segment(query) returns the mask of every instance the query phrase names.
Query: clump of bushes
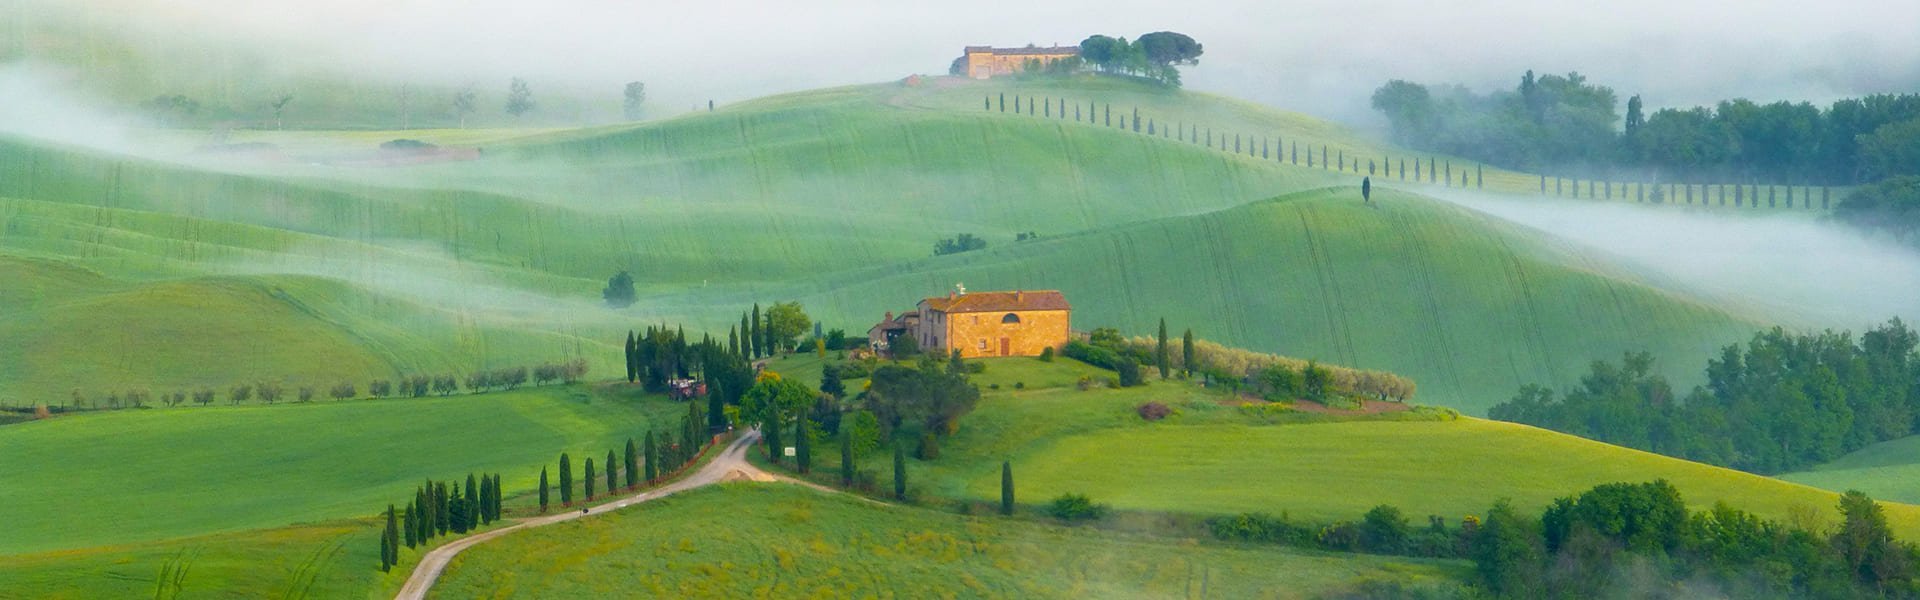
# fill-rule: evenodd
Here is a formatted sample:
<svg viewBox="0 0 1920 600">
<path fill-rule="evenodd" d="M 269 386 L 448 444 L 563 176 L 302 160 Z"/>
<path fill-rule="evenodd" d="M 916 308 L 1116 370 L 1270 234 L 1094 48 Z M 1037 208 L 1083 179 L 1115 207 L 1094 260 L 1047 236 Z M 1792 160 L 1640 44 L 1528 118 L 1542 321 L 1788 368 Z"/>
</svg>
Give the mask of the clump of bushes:
<svg viewBox="0 0 1920 600">
<path fill-rule="evenodd" d="M 1148 421 L 1157 421 L 1163 419 L 1172 414 L 1172 409 L 1165 404 L 1157 401 L 1153 401 L 1139 405 L 1136 410 L 1141 418 Z"/>
<path fill-rule="evenodd" d="M 1092 521 L 1104 518 L 1110 509 L 1106 505 L 1094 503 L 1088 496 L 1081 494 L 1066 493 L 1052 500 L 1047 506 L 1047 513 L 1056 518 L 1067 521 Z"/>
<path fill-rule="evenodd" d="M 1042 362 L 1053 362 L 1055 355 L 1054 349 L 1051 346 L 1044 348 L 1038 358 Z"/>
<path fill-rule="evenodd" d="M 395 139 L 380 144 L 380 149 L 391 151 L 417 151 L 435 149 L 436 145 L 418 140 L 412 139 Z"/>
</svg>

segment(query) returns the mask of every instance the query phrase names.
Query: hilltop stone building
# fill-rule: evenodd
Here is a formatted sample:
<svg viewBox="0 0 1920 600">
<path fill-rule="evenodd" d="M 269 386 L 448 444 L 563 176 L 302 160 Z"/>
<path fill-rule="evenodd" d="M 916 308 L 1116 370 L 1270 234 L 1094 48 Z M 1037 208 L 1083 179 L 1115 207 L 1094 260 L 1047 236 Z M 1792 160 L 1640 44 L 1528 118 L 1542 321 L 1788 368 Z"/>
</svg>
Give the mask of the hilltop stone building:
<svg viewBox="0 0 1920 600">
<path fill-rule="evenodd" d="M 922 299 L 915 310 L 896 316 L 892 314 L 869 330 L 869 344 L 876 352 L 885 353 L 900 336 L 912 336 L 923 351 L 958 351 L 964 358 L 1022 356 L 1038 356 L 1046 349 L 1061 350 L 1069 340 L 1071 307 L 1060 291 L 1009 291 L 969 293 L 960 288 L 946 296 Z"/>
<path fill-rule="evenodd" d="M 1014 74 L 1022 71 L 1033 61 L 1043 67 L 1057 61 L 1079 56 L 1079 46 L 1064 46 L 1041 47 L 1030 45 L 1023 48 L 997 48 L 986 46 L 965 46 L 960 74 L 975 79 L 986 79 Z"/>
</svg>

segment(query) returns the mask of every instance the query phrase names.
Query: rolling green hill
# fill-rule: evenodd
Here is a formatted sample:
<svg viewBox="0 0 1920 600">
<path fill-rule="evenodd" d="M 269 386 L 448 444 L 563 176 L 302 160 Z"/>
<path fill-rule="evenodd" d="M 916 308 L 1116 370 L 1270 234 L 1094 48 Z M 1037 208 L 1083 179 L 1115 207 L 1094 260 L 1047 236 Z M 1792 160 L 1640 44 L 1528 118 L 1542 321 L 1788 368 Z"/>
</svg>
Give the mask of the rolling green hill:
<svg viewBox="0 0 1920 600">
<path fill-rule="evenodd" d="M 1438 515 L 1451 521 L 1482 513 L 1498 499 L 1508 498 L 1524 510 L 1539 510 L 1558 497 L 1575 495 L 1601 483 L 1670 480 L 1696 511 L 1720 501 L 1783 522 L 1797 510 L 1837 523 L 1837 493 L 1813 487 L 1620 447 L 1526 426 L 1471 418 L 1399 413 L 1358 421 L 1289 424 L 1282 416 L 1238 407 L 1233 397 L 1176 380 L 1154 382 L 1144 388 L 1080 391 L 1069 385 L 1040 388 L 1035 359 L 986 359 L 986 378 L 1018 377 L 1028 383 L 1026 390 L 990 389 L 931 461 L 909 460 L 909 482 L 934 497 L 998 501 L 1002 460 L 1012 463 L 1021 504 L 1037 505 L 1064 493 L 1081 493 L 1120 509 L 1205 514 L 1263 512 L 1323 523 L 1356 519 L 1377 504 L 1391 504 L 1412 515 Z M 1902 539 L 1920 538 L 1920 505 L 1884 501 L 1889 521 Z M 890 451 L 860 457 L 860 468 L 875 470 L 880 481 L 889 481 Z M 1163 421 L 1145 422 L 1134 410 L 1150 400 L 1167 404 L 1175 413 Z M 838 455 L 816 456 L 815 473 L 837 478 Z"/>
<path fill-rule="evenodd" d="M 0 427 L 0 451 L 9 457 L 0 467 L 0 521 L 9 524 L 0 535 L 0 555 L 128 544 L 369 515 L 401 499 L 425 478 L 447 479 L 470 472 L 499 471 L 509 493 L 533 489 L 538 467 L 568 449 L 593 457 L 657 427 L 671 428 L 685 406 L 662 399 L 615 400 L 564 386 L 466 396 L 399 400 L 323 401 L 302 405 L 189 407 L 85 414 Z"/>
<path fill-rule="evenodd" d="M 1567 383 L 1594 358 L 1647 349 L 1657 356 L 1703 356 L 1761 322 L 1695 301 L 1533 231 L 1390 188 L 1375 193 L 1376 207 L 1361 205 L 1350 187 L 1305 192 L 1214 213 L 1150 221 L 979 252 L 820 278 L 810 283 L 809 306 L 853 314 L 878 312 L 871 299 L 900 295 L 893 290 L 936 290 L 957 281 L 978 289 L 1059 288 L 1074 302 L 1079 326 L 1108 325 L 1144 335 L 1164 316 L 1175 332 L 1191 326 L 1199 337 L 1346 365 L 1389 370 L 1415 378 L 1423 400 L 1480 413 L 1528 382 Z M 1689 382 L 1699 375 L 1675 370 L 1676 381 Z"/>
<path fill-rule="evenodd" d="M 491 145 L 481 161 L 385 169 L 259 164 L 183 165 L 0 139 L 0 251 L 82 265 L 128 284 L 204 276 L 298 274 L 342 281 L 336 291 L 290 292 L 304 306 L 337 306 L 336 323 L 390 323 L 393 307 L 430 315 L 416 327 L 499 341 L 488 348 L 574 347 L 599 361 L 604 345 L 638 322 L 674 321 L 724 329 L 749 303 L 799 297 L 826 325 L 859 332 L 879 315 L 953 286 L 1064 289 L 1079 309 L 1078 326 L 1114 325 L 1137 334 L 1160 316 L 1227 344 L 1404 372 L 1419 381 L 1425 399 L 1478 412 L 1527 382 L 1570 383 L 1590 359 L 1649 349 L 1677 366 L 1768 321 L 1766 315 L 1730 314 L 1535 232 L 1382 187 L 1380 211 L 1357 207 L 1345 176 L 1079 122 L 977 110 L 983 92 L 1004 88 L 1133 104 L 1183 119 L 1211 119 L 1372 152 L 1381 148 L 1323 122 L 1220 98 L 1105 80 L 984 84 L 938 79 L 924 85 L 881 84 L 790 94 L 655 124 L 549 133 Z M 448 345 L 384 341 L 367 351 L 396 368 L 500 362 L 488 354 L 463 350 L 441 359 L 415 349 Z M 625 312 L 592 308 L 601 281 L 619 268 L 636 272 L 642 300 Z M 965 232 L 989 239 L 987 252 L 926 259 L 932 241 Z M 29 396 L 64 395 L 75 386 L 66 380 L 15 380 Z M 156 384 L 130 378 L 101 381 L 107 388 Z M 1014 243 L 1016 232 L 1039 232 L 1040 242 Z M 314 145 L 314 134 L 298 134 L 288 143 Z M 75 353 L 111 351 L 102 343 Z"/>
<path fill-rule="evenodd" d="M 1780 479 L 1831 490 L 1858 489 L 1876 497 L 1901 502 L 1920 503 L 1920 436 L 1908 436 L 1871 445 L 1830 462 L 1804 471 L 1779 475 Z"/>
<path fill-rule="evenodd" d="M 1401 580 L 1445 587 L 1465 570 L 1458 562 L 1330 554 L 1275 548 L 1220 547 L 989 518 L 973 518 L 918 508 L 878 505 L 789 485 L 724 484 L 601 517 L 533 530 L 480 546 L 456 558 L 432 593 L 436 598 L 643 595 L 663 597 L 742 597 L 746 596 L 881 597 L 932 595 L 990 598 L 1251 598 L 1307 598 L 1348 590 L 1367 580 Z"/>
</svg>

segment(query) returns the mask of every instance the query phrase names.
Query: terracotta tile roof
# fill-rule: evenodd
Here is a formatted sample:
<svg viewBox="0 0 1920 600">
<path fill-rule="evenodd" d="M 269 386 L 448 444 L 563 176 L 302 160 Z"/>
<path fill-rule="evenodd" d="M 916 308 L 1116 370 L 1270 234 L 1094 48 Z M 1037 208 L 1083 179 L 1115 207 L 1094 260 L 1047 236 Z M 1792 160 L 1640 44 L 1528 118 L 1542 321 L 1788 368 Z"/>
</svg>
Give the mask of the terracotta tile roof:
<svg viewBox="0 0 1920 600">
<path fill-rule="evenodd" d="M 950 313 L 1064 310 L 1070 310 L 1070 306 L 1061 292 L 1052 290 L 1030 291 L 975 292 L 957 296 L 928 298 L 924 301 L 930 310 Z"/>
<path fill-rule="evenodd" d="M 968 46 L 963 50 L 967 53 L 989 53 L 997 55 L 1078 55 L 1080 51 L 1079 46 L 1064 46 L 1042 47 L 1032 46 L 1020 48 L 997 48 L 985 46 Z"/>
</svg>

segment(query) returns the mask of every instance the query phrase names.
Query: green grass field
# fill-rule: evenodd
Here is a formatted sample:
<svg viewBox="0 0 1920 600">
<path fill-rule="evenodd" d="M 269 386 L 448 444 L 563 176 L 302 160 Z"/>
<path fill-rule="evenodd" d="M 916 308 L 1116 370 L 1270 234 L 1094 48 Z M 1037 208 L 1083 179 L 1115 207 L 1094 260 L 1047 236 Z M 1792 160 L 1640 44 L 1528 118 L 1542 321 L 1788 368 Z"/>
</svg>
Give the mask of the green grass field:
<svg viewBox="0 0 1920 600">
<path fill-rule="evenodd" d="M 659 597 L 784 597 L 853 598 L 876 597 L 1104 598 L 1307 598 L 1347 589 L 1366 579 L 1389 579 L 1445 585 L 1465 571 L 1460 563 L 1317 553 L 1274 548 L 1242 548 L 1147 538 L 992 518 L 967 517 L 923 509 L 869 504 L 857 499 L 778 484 L 726 484 L 608 515 L 527 532 L 482 545 L 458 557 L 432 592 L 438 598 L 654 596 Z"/>
<path fill-rule="evenodd" d="M 1779 475 L 1780 479 L 1837 491 L 1858 489 L 1877 498 L 1912 503 L 1920 503 L 1920 437 L 1910 436 L 1872 445 L 1844 456 L 1834 461 L 1804 471 Z"/>
<path fill-rule="evenodd" d="M 334 522 L 72 550 L 6 556 L 0 563 L 0 598 L 35 598 L 85 600 L 100 598 L 391 598 L 391 591 L 382 595 L 377 590 L 399 587 L 395 576 L 377 571 L 379 526 L 370 519 L 356 522 Z M 410 567 L 416 554 L 410 551 L 401 553 Z"/>
<path fill-rule="evenodd" d="M 581 457 L 599 457 L 653 427 L 674 428 L 684 408 L 665 399 L 619 400 L 596 396 L 579 387 L 553 387 L 445 398 L 319 402 L 304 405 L 187 407 L 81 415 L 0 427 L 0 452 L 9 457 L 0 467 L 0 518 L 0 555 L 115 545 L 373 515 L 390 502 L 399 504 L 425 478 L 450 479 L 472 472 L 500 472 L 510 493 L 534 488 L 539 468 L 569 449 Z"/>
<path fill-rule="evenodd" d="M 1508 498 L 1529 511 L 1603 483 L 1670 479 L 1697 510 L 1721 501 L 1777 520 L 1800 506 L 1837 521 L 1837 495 L 1831 491 L 1600 443 L 1531 427 L 1476 419 L 1404 413 L 1348 422 L 1297 422 L 1289 417 L 1257 414 L 1224 403 L 1233 398 L 1175 380 L 1138 388 L 1080 391 L 1071 387 L 989 391 L 933 461 L 910 460 L 910 483 L 933 497 L 998 501 L 1001 461 L 1012 462 L 1022 504 L 1040 504 L 1062 493 L 1082 493 L 1121 509 L 1209 514 L 1259 511 L 1322 522 L 1357 519 L 1375 504 L 1390 503 L 1413 515 L 1437 515 L 1456 522 L 1462 515 L 1481 514 L 1497 499 Z M 1905 538 L 1920 538 L 1920 506 L 1889 503 L 1888 517 Z M 1175 415 L 1154 424 L 1139 419 L 1134 408 L 1147 401 L 1160 401 L 1175 409 Z M 884 482 L 890 477 L 888 453 L 882 450 L 859 460 Z M 1028 359 L 987 360 L 989 375 L 1006 362 L 1017 372 L 1042 364 Z M 838 455 L 822 453 L 815 472 L 837 477 Z"/>
</svg>

